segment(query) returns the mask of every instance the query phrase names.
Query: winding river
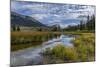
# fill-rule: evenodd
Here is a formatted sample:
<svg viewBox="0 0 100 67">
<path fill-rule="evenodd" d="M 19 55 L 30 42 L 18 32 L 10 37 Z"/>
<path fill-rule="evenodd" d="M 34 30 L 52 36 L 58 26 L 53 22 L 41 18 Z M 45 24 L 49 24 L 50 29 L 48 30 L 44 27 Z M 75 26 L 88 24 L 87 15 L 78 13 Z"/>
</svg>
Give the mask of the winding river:
<svg viewBox="0 0 100 67">
<path fill-rule="evenodd" d="M 60 37 L 56 38 L 54 38 L 45 42 L 43 42 L 41 46 L 38 46 L 34 48 L 33 47 L 22 50 L 17 51 L 15 52 L 11 52 L 11 57 L 10 55 L 11 59 L 10 57 L 11 61 L 10 59 L 11 63 L 11 66 L 18 66 L 29 65 L 33 65 L 42 64 L 43 56 L 42 58 L 41 53 L 44 49 L 48 48 L 52 48 L 57 45 L 60 44 L 61 44 L 67 47 L 73 47 L 73 44 L 70 42 L 75 38 L 73 36 L 65 35 L 61 35 Z"/>
</svg>

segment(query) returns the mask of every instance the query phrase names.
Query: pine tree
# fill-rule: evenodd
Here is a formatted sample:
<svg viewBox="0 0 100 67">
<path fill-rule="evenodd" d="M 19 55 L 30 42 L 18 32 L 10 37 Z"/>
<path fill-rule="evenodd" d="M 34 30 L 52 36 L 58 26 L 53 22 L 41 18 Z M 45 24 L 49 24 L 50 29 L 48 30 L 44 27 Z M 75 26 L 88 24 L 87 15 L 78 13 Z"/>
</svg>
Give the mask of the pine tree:
<svg viewBox="0 0 100 67">
<path fill-rule="evenodd" d="M 20 27 L 18 25 L 17 30 L 18 31 L 20 31 Z"/>
<path fill-rule="evenodd" d="M 13 31 L 16 31 L 16 26 L 13 26 L 12 30 L 13 28 Z"/>
</svg>

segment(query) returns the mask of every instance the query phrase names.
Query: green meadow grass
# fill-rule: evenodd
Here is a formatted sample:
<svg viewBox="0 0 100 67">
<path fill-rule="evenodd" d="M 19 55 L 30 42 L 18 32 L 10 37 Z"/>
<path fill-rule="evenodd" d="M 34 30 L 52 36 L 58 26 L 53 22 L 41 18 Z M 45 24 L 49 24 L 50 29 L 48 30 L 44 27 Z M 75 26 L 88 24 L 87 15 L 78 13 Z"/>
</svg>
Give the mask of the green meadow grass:
<svg viewBox="0 0 100 67">
<path fill-rule="evenodd" d="M 76 39 L 72 41 L 74 45 L 74 47 L 66 47 L 62 45 L 59 45 L 59 44 L 53 48 L 51 49 L 52 48 L 48 48 L 44 51 L 43 56 L 44 54 L 44 64 L 53 63 L 61 63 L 68 62 L 66 63 L 73 62 L 84 62 L 88 61 L 86 62 L 90 61 L 94 61 L 95 59 L 95 35 L 93 33 L 89 34 L 91 33 L 87 34 L 86 33 L 84 34 L 80 34 L 82 35 L 76 38 Z"/>
</svg>

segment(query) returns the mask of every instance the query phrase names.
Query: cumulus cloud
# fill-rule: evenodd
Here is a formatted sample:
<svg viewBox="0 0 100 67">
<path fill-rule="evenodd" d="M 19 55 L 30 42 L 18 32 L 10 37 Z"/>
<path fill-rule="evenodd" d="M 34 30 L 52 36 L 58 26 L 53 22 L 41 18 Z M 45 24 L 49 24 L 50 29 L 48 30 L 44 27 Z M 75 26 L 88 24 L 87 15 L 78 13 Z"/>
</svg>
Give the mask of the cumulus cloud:
<svg viewBox="0 0 100 67">
<path fill-rule="evenodd" d="M 41 20 L 47 17 L 49 15 L 45 14 L 34 14 L 32 15 L 31 16 L 31 17 Z"/>
<path fill-rule="evenodd" d="M 52 23 L 56 24 L 56 22 L 59 22 L 61 26 L 68 26 L 69 24 L 69 22 L 67 21 L 63 21 L 65 20 L 70 19 L 74 20 L 72 19 L 81 20 L 83 19 L 86 20 L 86 18 L 89 14 L 90 16 L 94 14 L 95 14 L 95 7 L 90 5 L 81 5 L 67 4 L 57 4 L 47 3 L 31 2 L 27 1 L 29 2 L 21 1 L 16 1 L 12 0 L 11 3 L 11 11 L 17 12 L 17 13 L 30 16 L 37 19 L 38 20 L 44 24 L 52 24 Z M 71 25 L 74 25 L 78 22 L 73 23 L 72 21 L 72 23 L 70 22 Z"/>
</svg>

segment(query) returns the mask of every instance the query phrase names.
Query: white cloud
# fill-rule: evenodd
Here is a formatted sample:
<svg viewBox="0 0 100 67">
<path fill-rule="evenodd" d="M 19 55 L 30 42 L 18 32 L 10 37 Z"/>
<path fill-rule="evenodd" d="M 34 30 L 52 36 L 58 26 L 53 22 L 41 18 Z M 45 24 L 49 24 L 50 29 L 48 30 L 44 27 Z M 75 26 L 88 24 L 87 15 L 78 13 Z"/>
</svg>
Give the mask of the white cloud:
<svg viewBox="0 0 100 67">
<path fill-rule="evenodd" d="M 45 18 L 47 18 L 48 15 L 46 14 L 35 14 L 31 15 L 31 17 L 41 20 Z"/>
<path fill-rule="evenodd" d="M 16 11 L 20 13 L 20 11 L 23 15 L 24 14 L 28 12 L 30 12 L 30 16 L 35 18 L 39 20 L 43 23 L 45 24 L 49 24 L 56 23 L 57 22 L 62 22 L 62 20 L 69 19 L 82 19 L 84 18 L 79 18 L 79 16 L 84 16 L 91 15 L 95 13 L 95 7 L 91 6 L 80 5 L 76 5 L 72 4 L 74 5 L 69 4 L 65 5 L 67 4 L 56 4 L 44 3 L 40 3 L 32 2 L 34 3 L 23 2 L 19 2 L 11 1 L 11 10 Z M 67 26 L 69 25 L 67 24 L 63 24 L 61 23 L 61 25 L 62 27 Z M 75 25 L 77 23 L 71 23 L 71 25 Z M 46 20 L 48 22 L 43 22 Z"/>
</svg>

